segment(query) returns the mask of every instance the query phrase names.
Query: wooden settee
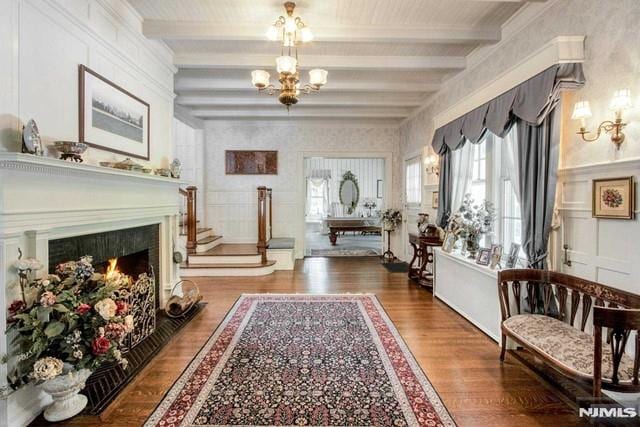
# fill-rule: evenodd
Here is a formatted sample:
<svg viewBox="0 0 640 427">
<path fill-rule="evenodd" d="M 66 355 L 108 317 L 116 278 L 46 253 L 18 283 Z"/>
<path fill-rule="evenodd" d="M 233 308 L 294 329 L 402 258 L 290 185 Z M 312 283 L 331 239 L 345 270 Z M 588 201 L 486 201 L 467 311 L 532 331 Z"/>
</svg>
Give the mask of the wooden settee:
<svg viewBox="0 0 640 427">
<path fill-rule="evenodd" d="M 640 392 L 638 375 L 640 364 L 640 341 L 637 332 L 640 328 L 640 296 L 616 289 L 594 282 L 560 273 L 541 270 L 515 269 L 498 272 L 498 282 L 501 316 L 502 351 L 500 357 L 502 362 L 505 357 L 507 337 L 538 356 L 548 365 L 571 379 L 593 384 L 593 397 L 600 397 L 602 389 L 626 392 Z M 635 340 L 635 357 L 625 353 L 626 343 Z M 585 330 L 590 320 L 593 327 Z"/>
</svg>

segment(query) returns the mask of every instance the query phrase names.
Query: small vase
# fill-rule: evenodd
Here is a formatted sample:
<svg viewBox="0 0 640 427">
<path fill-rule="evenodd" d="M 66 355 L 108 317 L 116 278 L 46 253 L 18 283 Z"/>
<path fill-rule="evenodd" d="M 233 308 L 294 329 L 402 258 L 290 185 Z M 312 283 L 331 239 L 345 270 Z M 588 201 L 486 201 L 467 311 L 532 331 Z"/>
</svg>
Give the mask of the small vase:
<svg viewBox="0 0 640 427">
<path fill-rule="evenodd" d="M 87 397 L 78 393 L 85 387 L 85 382 L 92 372 L 86 368 L 80 370 L 67 373 L 46 381 L 40 387 L 53 398 L 53 403 L 46 408 L 44 412 L 44 417 L 47 421 L 54 422 L 65 420 L 70 418 L 80 413 L 86 406 L 88 401 Z"/>
<path fill-rule="evenodd" d="M 469 254 L 468 258 L 475 259 L 479 248 L 479 240 L 478 236 L 474 236 L 476 237 L 468 237 L 466 240 L 466 248 Z"/>
</svg>

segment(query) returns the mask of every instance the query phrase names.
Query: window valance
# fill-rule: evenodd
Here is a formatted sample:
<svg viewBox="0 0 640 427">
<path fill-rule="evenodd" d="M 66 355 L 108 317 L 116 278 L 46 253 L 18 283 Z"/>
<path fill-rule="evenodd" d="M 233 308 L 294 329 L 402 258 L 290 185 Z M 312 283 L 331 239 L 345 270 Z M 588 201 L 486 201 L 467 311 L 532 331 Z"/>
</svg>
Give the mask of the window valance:
<svg viewBox="0 0 640 427">
<path fill-rule="evenodd" d="M 448 150 L 452 151 L 460 148 L 468 141 L 475 143 L 481 140 L 487 130 L 498 136 L 503 137 L 509 129 L 514 118 L 516 117 L 535 126 L 540 124 L 555 107 L 560 99 L 560 90 L 567 88 L 577 88 L 582 86 L 585 80 L 581 63 L 566 63 L 553 66 L 488 102 L 436 130 L 431 144 L 436 153 L 442 154 Z"/>
</svg>

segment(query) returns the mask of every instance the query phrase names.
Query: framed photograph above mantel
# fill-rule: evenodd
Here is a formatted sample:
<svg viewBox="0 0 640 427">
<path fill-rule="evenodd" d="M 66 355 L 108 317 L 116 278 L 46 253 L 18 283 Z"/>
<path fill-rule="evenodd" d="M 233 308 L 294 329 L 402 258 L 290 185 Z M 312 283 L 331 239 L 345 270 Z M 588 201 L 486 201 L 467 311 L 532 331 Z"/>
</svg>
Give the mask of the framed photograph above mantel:
<svg viewBox="0 0 640 427">
<path fill-rule="evenodd" d="M 278 151 L 251 150 L 225 150 L 225 169 L 227 175 L 277 175 L 278 171 Z"/>
<path fill-rule="evenodd" d="M 592 209 L 592 216 L 596 218 L 621 219 L 633 219 L 635 212 L 635 189 L 633 177 L 623 177 L 621 178 L 610 178 L 593 180 Z"/>
<path fill-rule="evenodd" d="M 80 64 L 79 69 L 79 141 L 95 148 L 146 160 L 150 159 L 150 105 L 141 99 L 85 66 Z"/>
</svg>

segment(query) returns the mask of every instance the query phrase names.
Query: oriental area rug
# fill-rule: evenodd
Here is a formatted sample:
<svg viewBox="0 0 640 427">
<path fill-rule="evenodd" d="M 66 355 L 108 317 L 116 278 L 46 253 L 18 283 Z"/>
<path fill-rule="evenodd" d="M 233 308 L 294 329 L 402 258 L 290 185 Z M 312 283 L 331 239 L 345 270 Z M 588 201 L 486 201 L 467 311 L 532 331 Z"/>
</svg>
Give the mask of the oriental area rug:
<svg viewBox="0 0 640 427">
<path fill-rule="evenodd" d="M 242 295 L 222 323 L 166 395 L 147 421 L 145 426 L 274 426 L 278 425 L 343 426 L 456 426 L 453 420 L 374 295 L 285 295 Z"/>
</svg>

